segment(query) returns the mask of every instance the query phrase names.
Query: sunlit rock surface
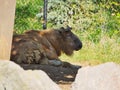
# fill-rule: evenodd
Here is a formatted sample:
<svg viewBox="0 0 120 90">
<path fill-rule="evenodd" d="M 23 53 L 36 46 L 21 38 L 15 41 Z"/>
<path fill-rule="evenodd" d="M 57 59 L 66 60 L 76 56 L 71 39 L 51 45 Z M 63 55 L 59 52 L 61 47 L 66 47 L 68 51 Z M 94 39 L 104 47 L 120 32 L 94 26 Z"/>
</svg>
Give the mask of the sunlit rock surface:
<svg viewBox="0 0 120 90">
<path fill-rule="evenodd" d="M 60 89 L 47 75 L 47 74 L 40 70 L 33 70 L 35 71 L 30 70 L 26 70 L 26 71 L 21 68 L 21 67 L 14 63 L 6 60 L 7 61 L 3 60 L 0 60 L 0 90 L 60 90 Z"/>
<path fill-rule="evenodd" d="M 81 69 L 79 69 L 79 70 L 74 83 L 72 85 L 72 90 L 120 90 L 120 65 L 118 65 L 114 63 L 110 62 L 110 63 L 101 64 L 101 65 L 91 67 L 93 66 L 91 66 L 85 67 Z"/>
</svg>

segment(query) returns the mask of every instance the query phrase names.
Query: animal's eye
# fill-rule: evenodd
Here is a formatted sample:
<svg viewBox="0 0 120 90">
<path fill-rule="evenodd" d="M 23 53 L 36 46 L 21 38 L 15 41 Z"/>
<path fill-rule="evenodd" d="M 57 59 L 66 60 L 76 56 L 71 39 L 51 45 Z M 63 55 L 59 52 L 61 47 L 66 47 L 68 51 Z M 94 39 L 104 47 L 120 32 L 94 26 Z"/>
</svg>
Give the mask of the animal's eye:
<svg viewBox="0 0 120 90">
<path fill-rule="evenodd" d="M 66 34 L 67 38 L 71 38 L 72 35 L 70 34 L 72 33 L 68 33 Z"/>
<path fill-rule="evenodd" d="M 70 34 L 70 31 L 65 31 L 66 34 Z"/>
<path fill-rule="evenodd" d="M 64 31 L 67 32 L 71 32 L 68 30 Z"/>
</svg>

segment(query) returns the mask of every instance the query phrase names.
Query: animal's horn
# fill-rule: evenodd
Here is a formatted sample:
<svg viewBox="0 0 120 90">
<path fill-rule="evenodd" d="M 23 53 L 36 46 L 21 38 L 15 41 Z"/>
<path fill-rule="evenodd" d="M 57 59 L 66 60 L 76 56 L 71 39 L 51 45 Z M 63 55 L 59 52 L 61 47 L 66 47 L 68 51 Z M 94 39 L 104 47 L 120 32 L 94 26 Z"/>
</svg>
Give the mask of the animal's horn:
<svg viewBox="0 0 120 90">
<path fill-rule="evenodd" d="M 59 28 L 62 30 L 65 28 L 63 27 Z"/>
<path fill-rule="evenodd" d="M 63 27 L 59 27 L 61 28 L 57 30 L 61 33 L 63 31 L 64 31 L 65 28 Z"/>
</svg>

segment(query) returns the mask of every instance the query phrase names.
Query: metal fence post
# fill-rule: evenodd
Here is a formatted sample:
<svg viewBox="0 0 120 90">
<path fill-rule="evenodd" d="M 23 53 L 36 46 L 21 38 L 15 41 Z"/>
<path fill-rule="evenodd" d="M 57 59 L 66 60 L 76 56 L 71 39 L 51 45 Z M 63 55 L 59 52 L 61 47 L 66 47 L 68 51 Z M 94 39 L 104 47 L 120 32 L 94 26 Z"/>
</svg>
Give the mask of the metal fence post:
<svg viewBox="0 0 120 90">
<path fill-rule="evenodd" d="M 47 29 L 47 8 L 48 0 L 44 0 L 44 4 L 43 17 L 43 22 L 44 20 L 43 25 L 43 29 Z"/>
</svg>

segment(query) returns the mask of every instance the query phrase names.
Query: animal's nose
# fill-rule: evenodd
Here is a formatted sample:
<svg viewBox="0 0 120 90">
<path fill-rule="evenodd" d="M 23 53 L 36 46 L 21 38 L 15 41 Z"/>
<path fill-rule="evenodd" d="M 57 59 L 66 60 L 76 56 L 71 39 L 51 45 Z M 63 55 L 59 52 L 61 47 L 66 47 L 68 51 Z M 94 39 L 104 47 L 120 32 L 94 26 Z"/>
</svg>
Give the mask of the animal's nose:
<svg viewBox="0 0 120 90">
<path fill-rule="evenodd" d="M 78 45 L 78 48 L 81 49 L 82 47 L 82 43 Z"/>
<path fill-rule="evenodd" d="M 82 42 L 80 42 L 78 46 L 79 49 L 83 48 L 82 47 Z"/>
<path fill-rule="evenodd" d="M 83 45 L 82 46 L 82 42 L 79 42 L 79 43 L 76 48 L 76 52 L 77 51 L 81 49 Z"/>
</svg>

